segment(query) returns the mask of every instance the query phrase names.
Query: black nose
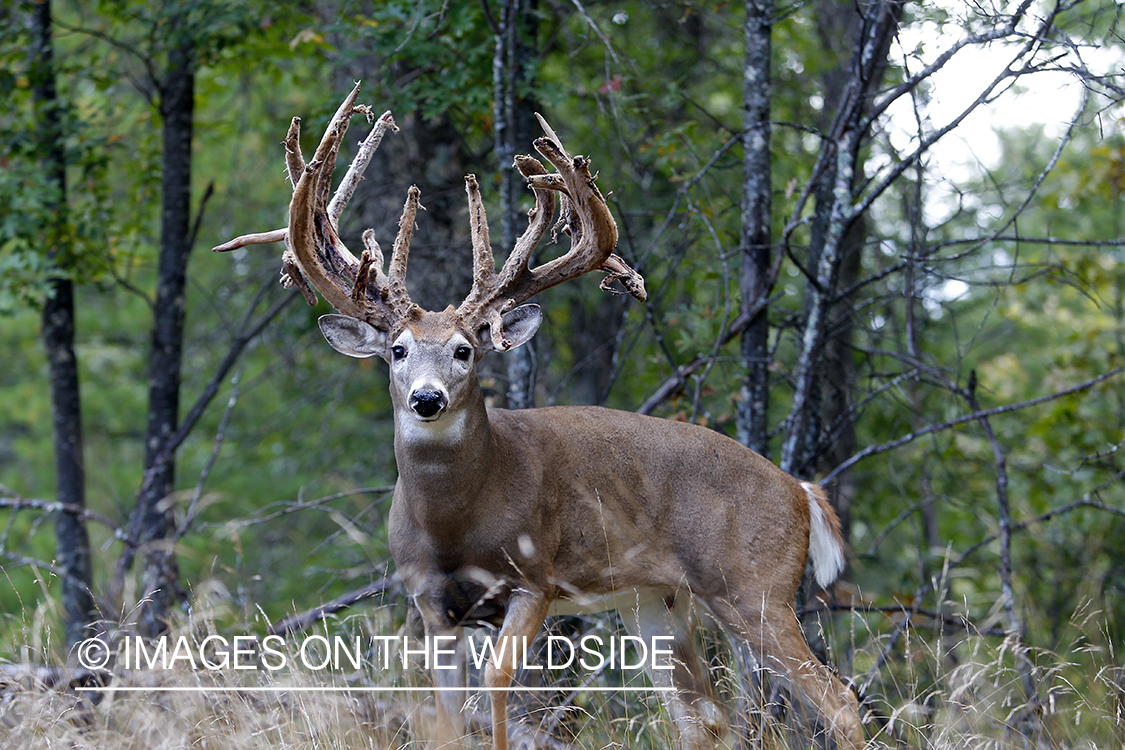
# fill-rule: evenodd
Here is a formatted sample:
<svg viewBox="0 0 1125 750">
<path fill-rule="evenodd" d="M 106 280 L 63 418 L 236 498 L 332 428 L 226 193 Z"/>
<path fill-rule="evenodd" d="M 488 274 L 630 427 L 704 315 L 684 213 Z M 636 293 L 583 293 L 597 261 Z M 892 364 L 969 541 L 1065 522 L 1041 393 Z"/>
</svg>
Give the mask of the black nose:
<svg viewBox="0 0 1125 750">
<path fill-rule="evenodd" d="M 424 418 L 432 417 L 442 410 L 445 406 L 444 399 L 441 393 L 435 390 L 420 390 L 413 393 L 410 400 L 410 407 L 420 416 Z"/>
</svg>

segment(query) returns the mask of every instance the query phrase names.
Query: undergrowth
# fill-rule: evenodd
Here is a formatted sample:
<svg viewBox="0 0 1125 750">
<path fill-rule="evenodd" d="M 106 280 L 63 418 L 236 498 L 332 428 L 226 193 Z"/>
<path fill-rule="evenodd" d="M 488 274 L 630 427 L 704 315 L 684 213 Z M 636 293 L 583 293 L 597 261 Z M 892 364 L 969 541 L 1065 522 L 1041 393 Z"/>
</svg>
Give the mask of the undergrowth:
<svg viewBox="0 0 1125 750">
<path fill-rule="evenodd" d="M 77 691 L 69 682 L 52 690 L 31 666 L 76 668 L 76 655 L 61 653 L 48 611 L 25 613 L 17 627 L 19 642 L 2 654 L 0 685 L 0 746 L 7 748 L 101 748 L 251 750 L 258 748 L 419 748 L 435 715 L 428 677 L 422 668 L 381 667 L 379 656 L 368 652 L 363 669 L 317 670 L 291 659 L 283 669 L 263 669 L 261 650 L 239 663 L 257 663 L 257 669 L 193 669 L 181 662 L 168 669 L 123 669 L 111 664 L 113 675 L 105 691 Z M 922 627 L 908 630 L 889 652 L 866 692 L 863 708 L 870 748 L 1120 748 L 1125 746 L 1125 668 L 1098 610 L 1089 606 L 1075 615 L 1065 639 L 1049 650 L 1024 647 L 1016 639 Z M 654 693 L 576 692 L 565 688 L 581 684 L 580 674 L 547 675 L 562 685 L 556 693 L 513 693 L 511 709 L 524 725 L 543 733 L 515 738 L 513 747 L 555 742 L 581 748 L 673 748 L 676 734 Z M 769 678 L 736 668 L 725 638 L 704 634 L 703 638 L 718 696 L 727 706 L 733 729 L 717 740 L 719 748 L 739 747 L 739 724 L 750 746 L 766 750 L 826 745 L 809 731 L 809 723 Z M 833 662 L 854 672 L 857 685 L 886 648 L 889 627 L 871 615 L 836 617 L 828 634 Z M 205 641 L 264 631 L 266 623 L 251 620 L 232 627 L 230 610 L 197 600 L 193 615 L 176 624 L 171 635 L 201 649 Z M 285 642 L 287 650 L 308 634 L 361 636 L 411 632 L 412 624 L 394 625 L 389 605 L 362 607 Z M 487 698 L 477 692 L 468 701 L 473 730 L 467 744 L 488 748 Z M 122 664 L 129 632 L 123 626 L 111 633 L 117 666 Z M 587 674 L 587 684 L 615 685 L 612 676 L 599 680 Z M 612 630 L 612 622 L 604 619 L 585 626 Z"/>
</svg>

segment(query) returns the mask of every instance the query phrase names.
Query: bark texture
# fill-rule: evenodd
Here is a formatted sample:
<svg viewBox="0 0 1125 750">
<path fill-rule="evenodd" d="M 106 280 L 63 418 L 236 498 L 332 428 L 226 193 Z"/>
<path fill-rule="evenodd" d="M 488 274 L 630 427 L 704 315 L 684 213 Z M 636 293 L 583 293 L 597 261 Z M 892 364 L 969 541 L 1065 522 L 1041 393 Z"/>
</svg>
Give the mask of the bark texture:
<svg viewBox="0 0 1125 750">
<path fill-rule="evenodd" d="M 190 212 L 195 50 L 190 40 L 183 41 L 170 52 L 166 74 L 161 85 L 160 109 L 163 125 L 161 242 L 149 369 L 149 406 L 145 442 L 145 476 L 137 508 L 138 538 L 143 556 L 142 583 L 143 595 L 139 623 L 142 631 L 151 636 L 165 632 L 170 609 L 182 596 L 173 549 L 174 519 L 169 498 L 175 487 L 175 460 L 166 445 L 178 426 L 186 295 L 187 266 L 191 249 Z"/>
<path fill-rule="evenodd" d="M 85 475 L 78 363 L 75 348 L 75 310 L 73 281 L 60 275 L 51 282 L 51 293 L 44 305 L 42 317 L 42 336 L 48 360 L 55 460 L 57 501 L 76 510 L 85 506 Z M 32 71 L 40 163 L 54 189 L 51 222 L 45 229 L 47 256 L 60 265 L 67 263 L 67 189 L 63 113 L 57 92 L 54 73 L 51 6 L 49 0 L 32 4 Z M 87 637 L 98 615 L 91 589 L 92 574 L 88 532 L 83 518 L 76 512 L 60 512 L 56 519 L 56 562 L 63 574 L 61 583 L 66 643 L 72 645 Z"/>
<path fill-rule="evenodd" d="M 527 153 L 535 135 L 534 104 L 528 95 L 531 84 L 529 64 L 537 54 L 536 41 L 538 27 L 537 0 L 502 0 L 496 20 L 496 49 L 493 63 L 494 81 L 495 150 L 500 169 L 501 225 L 501 242 L 504 249 L 513 249 L 520 227 L 519 199 L 527 192 L 522 176 L 513 164 L 516 153 Z M 510 408 L 529 408 L 535 405 L 535 349 L 533 340 L 505 354 L 508 384 L 506 405 Z"/>
<path fill-rule="evenodd" d="M 772 0 L 749 0 L 746 7 L 745 36 L 743 162 L 743 193 L 741 219 L 741 262 L 740 289 L 743 312 L 750 309 L 767 295 L 770 287 L 772 186 L 770 113 L 771 109 L 771 39 L 774 8 Z M 736 416 L 737 437 L 740 442 L 763 455 L 768 455 L 769 363 L 769 330 L 768 309 L 763 306 L 741 334 L 740 351 L 744 374 Z"/>
</svg>

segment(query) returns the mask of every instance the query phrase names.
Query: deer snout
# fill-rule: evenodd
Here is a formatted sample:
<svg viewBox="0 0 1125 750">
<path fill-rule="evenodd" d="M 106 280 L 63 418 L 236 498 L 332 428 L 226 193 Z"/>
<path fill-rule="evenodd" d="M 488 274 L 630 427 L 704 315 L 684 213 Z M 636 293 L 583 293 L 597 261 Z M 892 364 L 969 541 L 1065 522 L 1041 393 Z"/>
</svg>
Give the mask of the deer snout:
<svg viewBox="0 0 1125 750">
<path fill-rule="evenodd" d="M 447 407 L 446 397 L 439 391 L 432 389 L 418 389 L 411 393 L 409 402 L 410 408 L 420 417 L 424 419 L 430 419 L 436 416 Z"/>
</svg>

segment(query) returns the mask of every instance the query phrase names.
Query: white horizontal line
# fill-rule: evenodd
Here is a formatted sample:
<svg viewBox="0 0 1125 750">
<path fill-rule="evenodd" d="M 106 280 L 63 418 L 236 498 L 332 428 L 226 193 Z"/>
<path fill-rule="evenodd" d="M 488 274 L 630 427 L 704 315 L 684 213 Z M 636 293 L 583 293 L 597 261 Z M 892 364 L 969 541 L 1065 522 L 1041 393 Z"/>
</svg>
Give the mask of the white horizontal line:
<svg viewBox="0 0 1125 750">
<path fill-rule="evenodd" d="M 662 692 L 675 690 L 675 687 L 612 687 L 600 686 L 578 687 L 524 687 L 514 686 L 510 688 L 468 687 L 407 687 L 381 686 L 357 687 L 306 686 L 252 686 L 246 687 L 222 686 L 95 686 L 93 687 L 76 687 L 77 690 L 89 692 L 273 692 L 446 692 L 462 691 L 485 692 Z"/>
</svg>

